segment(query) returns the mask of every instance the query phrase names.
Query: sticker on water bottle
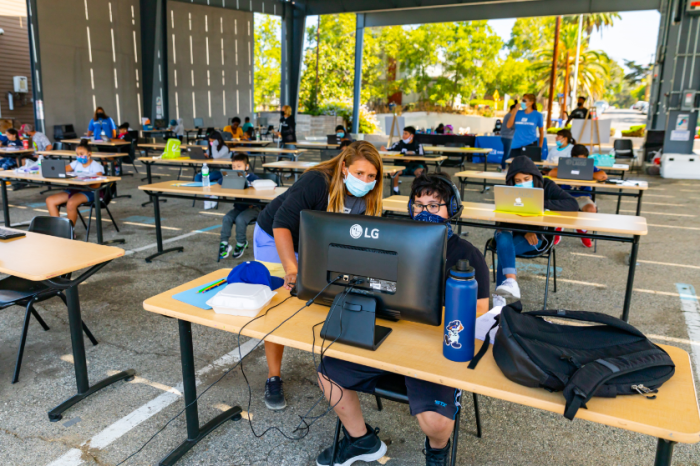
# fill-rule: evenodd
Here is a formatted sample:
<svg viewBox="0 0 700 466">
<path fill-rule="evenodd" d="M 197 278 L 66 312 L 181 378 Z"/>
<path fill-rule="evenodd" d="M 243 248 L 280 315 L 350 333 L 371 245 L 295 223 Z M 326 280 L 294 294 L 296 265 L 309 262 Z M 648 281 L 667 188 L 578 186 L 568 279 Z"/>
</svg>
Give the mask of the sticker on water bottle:
<svg viewBox="0 0 700 466">
<path fill-rule="evenodd" d="M 459 342 L 459 334 L 465 329 L 459 320 L 455 320 L 446 325 L 446 331 L 444 339 L 446 345 L 459 350 L 462 346 Z"/>
</svg>

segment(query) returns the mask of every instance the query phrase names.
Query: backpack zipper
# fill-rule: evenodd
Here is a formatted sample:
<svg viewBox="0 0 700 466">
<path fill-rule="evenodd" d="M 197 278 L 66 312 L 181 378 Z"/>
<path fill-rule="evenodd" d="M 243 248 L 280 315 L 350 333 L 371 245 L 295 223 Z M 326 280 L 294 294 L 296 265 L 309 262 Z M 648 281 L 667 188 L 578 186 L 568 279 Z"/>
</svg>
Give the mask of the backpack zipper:
<svg viewBox="0 0 700 466">
<path fill-rule="evenodd" d="M 639 385 L 632 385 L 631 388 L 636 391 L 640 394 L 645 395 L 647 399 L 655 399 L 657 395 L 648 396 L 648 394 L 658 393 L 658 390 L 652 390 L 646 387 L 642 384 L 637 384 Z"/>
</svg>

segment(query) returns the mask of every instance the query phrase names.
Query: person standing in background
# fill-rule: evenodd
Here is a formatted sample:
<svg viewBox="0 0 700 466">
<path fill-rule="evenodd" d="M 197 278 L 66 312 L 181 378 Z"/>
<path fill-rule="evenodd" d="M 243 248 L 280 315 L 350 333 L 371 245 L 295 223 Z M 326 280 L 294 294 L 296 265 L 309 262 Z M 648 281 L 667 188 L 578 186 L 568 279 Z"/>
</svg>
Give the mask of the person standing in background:
<svg viewBox="0 0 700 466">
<path fill-rule="evenodd" d="M 572 111 L 567 120 L 565 126 L 569 126 L 572 119 L 586 119 L 588 115 L 588 109 L 584 107 L 586 98 L 579 95 L 577 103 L 577 108 Z"/>
<path fill-rule="evenodd" d="M 515 132 L 512 140 L 511 151 L 512 156 L 516 157 L 522 153 L 521 149 L 526 146 L 536 146 L 542 148 L 544 139 L 544 122 L 543 115 L 536 109 L 536 98 L 534 94 L 525 94 L 521 103 L 521 109 L 516 112 L 515 117 L 511 118 L 506 126 L 509 128 L 515 128 Z"/>
<path fill-rule="evenodd" d="M 294 117 L 291 106 L 286 105 L 282 107 L 280 122 L 280 130 L 274 134 L 282 139 L 283 147 L 290 148 L 294 148 L 297 141 L 296 138 L 296 126 Z"/>
<path fill-rule="evenodd" d="M 509 127 L 508 124 L 514 118 L 518 108 L 518 102 L 516 99 L 510 109 L 510 111 L 504 117 L 500 132 L 500 136 L 503 147 L 503 154 L 501 164 L 501 169 L 505 171 L 506 165 L 506 161 L 509 157 L 514 134 L 515 132 L 515 127 Z"/>
<path fill-rule="evenodd" d="M 87 136 L 91 137 L 95 136 L 95 139 L 100 139 L 103 134 L 110 139 L 116 138 L 117 134 L 117 126 L 113 119 L 107 115 L 102 107 L 97 107 L 92 120 L 90 121 L 87 133 Z"/>
</svg>

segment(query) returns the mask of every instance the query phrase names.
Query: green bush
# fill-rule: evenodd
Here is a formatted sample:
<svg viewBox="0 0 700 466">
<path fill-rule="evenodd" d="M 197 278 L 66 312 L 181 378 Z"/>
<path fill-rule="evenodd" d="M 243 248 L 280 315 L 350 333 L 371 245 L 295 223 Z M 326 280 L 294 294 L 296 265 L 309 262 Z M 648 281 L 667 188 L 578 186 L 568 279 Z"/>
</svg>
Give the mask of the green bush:
<svg viewBox="0 0 700 466">
<path fill-rule="evenodd" d="M 491 106 L 489 107 L 494 108 L 495 104 L 496 103 L 492 100 L 476 99 L 469 101 L 469 105 L 472 107 L 487 106 Z"/>
<path fill-rule="evenodd" d="M 559 131 L 563 129 L 571 130 L 571 126 L 567 126 L 563 128 L 561 128 L 551 127 L 547 129 L 547 134 L 555 134 Z"/>
<path fill-rule="evenodd" d="M 644 137 L 646 125 L 634 125 L 636 126 L 631 126 L 629 130 L 625 130 L 621 131 L 622 136 L 631 137 Z"/>
</svg>

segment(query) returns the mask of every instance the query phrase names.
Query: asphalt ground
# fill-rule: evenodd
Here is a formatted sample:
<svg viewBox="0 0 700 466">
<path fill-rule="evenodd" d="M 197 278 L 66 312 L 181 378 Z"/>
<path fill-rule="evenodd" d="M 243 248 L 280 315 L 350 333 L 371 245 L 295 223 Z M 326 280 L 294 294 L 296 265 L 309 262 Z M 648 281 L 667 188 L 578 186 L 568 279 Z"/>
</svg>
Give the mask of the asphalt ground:
<svg viewBox="0 0 700 466">
<path fill-rule="evenodd" d="M 48 422 L 47 411 L 76 392 L 66 309 L 58 298 L 35 306 L 51 329 L 45 333 L 34 319 L 31 324 L 19 383 L 10 384 L 24 315 L 20 307 L 5 308 L 0 316 L 0 465 L 115 465 L 138 449 L 185 405 L 176 387 L 182 382 L 176 321 L 144 311 L 143 300 L 214 270 L 254 259 L 250 249 L 239 260 L 216 261 L 220 220 L 227 207 L 205 212 L 200 202 L 170 199 L 160 207 L 166 240 L 197 231 L 201 232 L 167 244 L 184 246 L 184 252 L 164 255 L 148 265 L 143 259 L 156 250 L 152 206 L 140 207 L 147 197 L 136 187 L 144 183 L 139 176 L 125 177 L 119 184 L 119 194 L 132 194 L 132 199 L 118 199 L 109 206 L 119 223 L 119 233 L 105 220 L 105 239 L 124 238 L 127 255 L 111 263 L 79 287 L 83 318 L 100 343 L 94 347 L 86 340 L 89 374 L 93 382 L 122 369 L 135 368 L 138 377 L 133 381 L 116 383 L 70 409 L 59 423 Z M 529 465 L 652 465 L 656 442 L 654 438 L 580 420 L 569 422 L 563 416 L 481 396 L 480 404 L 484 435 L 477 439 L 471 396 L 464 396 L 458 464 Z M 700 329 L 687 326 L 677 285 L 688 284 L 700 289 L 700 250 L 697 239 L 700 231 L 700 182 L 650 178 L 651 189 L 644 195 L 643 213 L 650 225 L 649 235 L 642 238 L 630 322 L 659 343 L 676 345 L 689 352 L 700 349 Z M 256 435 L 274 426 L 292 438 L 301 417 L 319 398 L 312 355 L 296 350 L 286 350 L 283 369 L 288 408 L 278 413 L 265 409 L 262 396 L 267 372 L 262 348 L 257 348 L 245 361 L 245 373 L 252 389 L 250 408 L 248 389 L 239 369 L 234 370 L 199 401 L 199 412 L 202 423 L 230 406 L 240 405 L 250 414 Z M 558 290 L 549 294 L 549 307 L 603 312 L 620 316 L 627 275 L 628 244 L 598 242 L 597 252 L 584 247 L 577 238 L 564 238 L 557 248 Z M 318 454 L 331 443 L 336 419 L 333 413 L 319 419 L 301 440 L 288 439 L 274 430 L 257 439 L 246 420 L 226 423 L 207 437 L 177 464 L 186 465 L 313 465 Z M 384 401 L 384 410 L 378 413 L 373 397 L 360 395 L 368 424 L 381 429 L 379 436 L 389 445 L 383 465 L 424 465 L 423 448 L 424 436 L 405 405 Z M 233 365 L 238 343 L 235 334 L 193 325 L 196 370 L 209 369 L 199 376 L 201 390 Z M 186 437 L 185 419 L 182 414 L 126 465 L 155 464 Z M 526 309 L 540 309 L 543 301 L 545 260 L 519 262 L 519 279 Z M 13 222 L 29 221 L 34 215 L 47 215 L 39 188 L 9 192 Z M 680 444 L 675 449 L 675 465 L 700 464 L 700 447 Z M 481 250 L 493 230 L 470 228 L 468 239 Z M 599 197 L 600 212 L 614 213 L 616 197 Z M 467 191 L 466 201 L 492 200 L 492 192 Z M 179 172 L 166 166 L 153 169 L 165 179 L 174 179 Z M 623 209 L 633 214 L 635 200 L 623 201 Z M 242 337 L 243 351 L 250 351 L 256 343 Z M 408 194 L 411 178 L 402 178 L 402 193 Z M 77 226 L 78 239 L 84 239 L 84 228 Z"/>
</svg>

